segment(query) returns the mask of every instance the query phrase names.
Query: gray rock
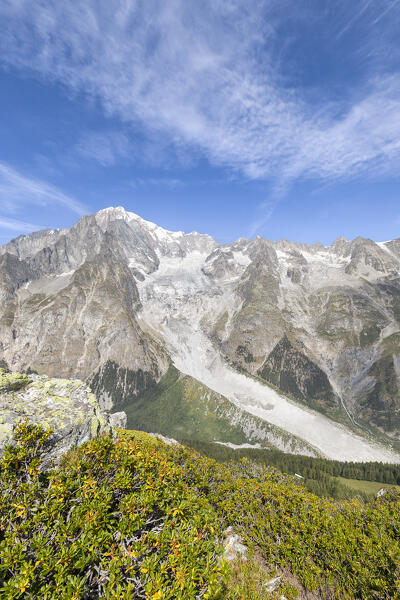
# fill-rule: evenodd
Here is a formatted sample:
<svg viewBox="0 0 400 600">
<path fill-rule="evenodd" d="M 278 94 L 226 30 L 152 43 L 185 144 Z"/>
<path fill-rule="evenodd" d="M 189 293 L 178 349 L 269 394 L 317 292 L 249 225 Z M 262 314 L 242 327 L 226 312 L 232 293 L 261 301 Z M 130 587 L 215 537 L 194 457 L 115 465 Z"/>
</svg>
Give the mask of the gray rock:
<svg viewBox="0 0 400 600">
<path fill-rule="evenodd" d="M 102 412 L 95 397 L 83 382 L 76 380 L 56 379 L 41 375 L 27 375 L 15 373 L 7 373 L 0 368 L 0 452 L 6 443 L 11 440 L 15 426 L 19 423 L 27 421 L 53 430 L 52 447 L 48 458 L 56 460 L 69 449 L 79 445 L 102 434 L 115 435 L 113 427 L 113 421 L 107 413 Z M 119 412 L 119 423 L 123 417 Z"/>
<path fill-rule="evenodd" d="M 225 532 L 225 537 L 223 545 L 224 549 L 223 556 L 224 560 L 230 562 L 238 559 L 247 560 L 247 549 L 243 542 L 242 538 L 238 534 L 234 533 L 233 527 L 229 527 Z"/>
<path fill-rule="evenodd" d="M 275 591 L 276 591 L 280 584 L 282 578 L 280 577 L 282 576 L 277 576 L 266 582 L 266 590 L 271 593 Z"/>
<path fill-rule="evenodd" d="M 110 424 L 113 429 L 122 429 L 126 428 L 127 420 L 127 416 L 125 412 L 122 411 L 109 414 L 109 420 Z"/>
</svg>

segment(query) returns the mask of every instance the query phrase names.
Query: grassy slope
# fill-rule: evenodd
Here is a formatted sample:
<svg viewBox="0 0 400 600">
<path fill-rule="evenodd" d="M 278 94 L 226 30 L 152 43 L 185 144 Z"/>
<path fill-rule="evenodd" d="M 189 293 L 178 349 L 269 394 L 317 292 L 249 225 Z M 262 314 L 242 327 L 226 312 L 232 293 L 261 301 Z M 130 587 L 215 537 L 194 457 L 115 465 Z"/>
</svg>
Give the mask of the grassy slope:
<svg viewBox="0 0 400 600">
<path fill-rule="evenodd" d="M 128 418 L 127 424 L 128 428 L 141 429 L 145 431 L 156 432 L 179 439 L 188 435 L 195 438 L 202 437 L 210 441 L 216 439 L 240 444 L 247 441 L 246 437 L 238 427 L 234 427 L 226 420 L 217 418 L 216 410 L 225 399 L 209 390 L 189 377 L 183 376 L 172 366 L 157 386 L 149 390 L 136 399 L 123 406 Z"/>
<path fill-rule="evenodd" d="M 356 492 L 361 492 L 366 494 L 375 496 L 380 489 L 385 488 L 385 489 L 396 488 L 400 491 L 400 486 L 386 484 L 379 482 L 370 481 L 353 479 L 343 478 L 345 477 L 337 477 L 340 483 L 348 487 Z"/>
<path fill-rule="evenodd" d="M 178 439 L 195 439 L 203 441 L 219 441 L 237 444 L 261 442 L 266 446 L 270 445 L 268 438 L 272 435 L 274 439 L 282 440 L 286 447 L 296 451 L 313 451 L 307 443 L 268 423 L 238 408 L 221 395 L 211 390 L 201 383 L 189 376 L 181 374 L 172 364 L 167 373 L 158 384 L 145 392 L 141 396 L 130 401 L 122 407 L 128 416 L 127 427 L 131 429 L 139 429 L 150 432 L 155 432 Z"/>
</svg>

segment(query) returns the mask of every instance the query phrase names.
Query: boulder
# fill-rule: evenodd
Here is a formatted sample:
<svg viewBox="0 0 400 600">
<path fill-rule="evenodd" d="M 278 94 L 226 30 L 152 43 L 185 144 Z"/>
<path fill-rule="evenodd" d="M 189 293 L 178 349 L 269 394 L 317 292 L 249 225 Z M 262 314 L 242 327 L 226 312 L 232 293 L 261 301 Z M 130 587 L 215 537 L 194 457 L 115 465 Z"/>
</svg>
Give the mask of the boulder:
<svg viewBox="0 0 400 600">
<path fill-rule="evenodd" d="M 109 414 L 109 418 L 110 424 L 113 429 L 125 429 L 127 424 L 127 416 L 125 412 L 123 411 L 113 413 Z"/>
<path fill-rule="evenodd" d="M 224 532 L 225 538 L 223 544 L 224 550 L 223 557 L 225 561 L 231 562 L 240 559 L 246 561 L 247 559 L 247 548 L 243 543 L 243 539 L 239 535 L 235 533 L 232 527 L 230 527 Z"/>
<path fill-rule="evenodd" d="M 85 384 L 79 380 L 60 379 L 52 378 L 43 375 L 11 373 L 0 367 L 0 453 L 6 443 L 10 442 L 15 427 L 18 423 L 28 421 L 53 430 L 52 447 L 49 458 L 56 460 L 70 448 L 81 444 L 103 433 L 114 436 L 114 427 L 123 425 L 126 418 L 125 413 L 117 413 L 112 416 L 100 409 L 97 399 Z"/>
</svg>

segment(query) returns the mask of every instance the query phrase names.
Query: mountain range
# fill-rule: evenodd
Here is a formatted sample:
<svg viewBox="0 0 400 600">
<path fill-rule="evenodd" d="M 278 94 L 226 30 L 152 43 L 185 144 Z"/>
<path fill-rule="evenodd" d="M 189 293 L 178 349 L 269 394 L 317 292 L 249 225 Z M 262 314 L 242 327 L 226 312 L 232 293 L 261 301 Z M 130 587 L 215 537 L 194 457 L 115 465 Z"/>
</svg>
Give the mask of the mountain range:
<svg viewBox="0 0 400 600">
<path fill-rule="evenodd" d="M 241 238 L 230 244 L 219 244 L 208 235 L 168 231 L 118 206 L 82 218 L 71 229 L 45 230 L 21 236 L 0 247 L 0 361 L 9 368 L 54 376 L 79 378 L 88 382 L 105 410 L 126 410 L 129 426 L 184 439 L 211 441 L 237 446 L 260 445 L 276 447 L 286 451 L 345 460 L 400 461 L 400 239 L 377 243 L 369 239 L 338 239 L 330 246 Z"/>
</svg>

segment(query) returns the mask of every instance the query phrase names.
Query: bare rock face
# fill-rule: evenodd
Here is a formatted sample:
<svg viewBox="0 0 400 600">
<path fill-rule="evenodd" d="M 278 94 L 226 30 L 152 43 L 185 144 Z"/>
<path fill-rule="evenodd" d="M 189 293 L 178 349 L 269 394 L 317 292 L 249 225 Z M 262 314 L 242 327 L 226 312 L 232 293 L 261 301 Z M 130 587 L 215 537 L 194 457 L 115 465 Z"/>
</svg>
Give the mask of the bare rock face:
<svg viewBox="0 0 400 600">
<path fill-rule="evenodd" d="M 253 374 L 257 374 L 291 395 L 326 413 L 336 405 L 350 414 L 355 421 L 368 422 L 396 438 L 400 438 L 400 380 L 398 367 L 400 354 L 400 245 L 398 240 L 378 244 L 360 237 L 351 242 L 340 237 L 331 247 L 290 243 L 285 240 L 270 244 L 276 253 L 277 260 L 267 253 L 260 240 L 253 245 L 252 262 L 240 280 L 236 289 L 243 301 L 231 319 L 218 322 L 215 334 L 225 354 L 231 362 Z M 285 348 L 285 341 L 289 338 L 296 351 Z"/>
<path fill-rule="evenodd" d="M 114 427 L 124 423 L 126 419 L 125 413 L 109 415 L 101 410 L 99 404 L 94 396 L 84 383 L 78 380 L 56 379 L 41 375 L 13 373 L 7 372 L 0 367 L 0 453 L 2 448 L 11 438 L 15 427 L 18 423 L 27 421 L 53 430 L 51 458 L 56 459 L 72 447 L 77 446 L 101 434 L 114 435 Z"/>
<path fill-rule="evenodd" d="M 246 411 L 299 436 L 299 419 L 286 410 L 283 423 L 276 397 L 254 386 L 254 377 L 273 386 L 292 399 L 343 423 L 377 428 L 380 434 L 400 438 L 400 240 L 378 243 L 361 238 L 351 241 L 341 238 L 328 247 L 293 243 L 286 240 L 272 242 L 258 237 L 250 241 L 243 238 L 229 245 L 218 245 L 209 235 L 167 231 L 117 206 L 83 218 L 71 229 L 39 232 L 18 238 L 0 248 L 0 357 L 14 370 L 31 370 L 52 376 L 77 377 L 89 383 L 104 410 L 118 409 L 156 387 L 168 370 L 171 360 L 177 368 Z M 311 434 L 304 434 L 305 441 L 313 443 Z M 244 375 L 240 382 L 236 377 L 238 369 Z"/>
<path fill-rule="evenodd" d="M 127 416 L 125 412 L 123 411 L 113 413 L 109 414 L 109 420 L 110 424 L 113 429 L 125 429 L 127 424 Z"/>
<path fill-rule="evenodd" d="M 307 356 L 299 349 L 294 347 L 290 341 L 285 335 L 275 347 L 258 372 L 260 376 L 291 396 L 306 403 L 312 407 L 323 412 L 329 412 L 329 409 L 336 408 L 339 404 L 339 400 L 333 390 L 326 373 L 321 369 Z"/>
<path fill-rule="evenodd" d="M 97 390 L 102 406 L 109 410 L 116 400 L 110 395 L 107 383 L 101 380 L 107 364 L 115 363 L 136 377 L 137 384 L 130 387 L 129 392 L 135 394 L 141 390 L 142 379 L 149 382 L 157 381 L 168 367 L 168 358 L 161 345 L 139 326 L 136 316 L 141 306 L 135 278 L 126 255 L 130 248 L 129 244 L 123 245 L 126 222 L 113 222 L 112 231 L 104 232 L 93 217 L 83 218 L 72 230 L 38 238 L 47 245 L 37 252 L 38 239 L 32 241 L 32 256 L 29 251 L 29 235 L 11 244 L 14 254 L 6 252 L 0 257 L 0 294 L 4 310 L 0 310 L 0 355 L 12 369 L 30 369 L 53 376 L 74 377 L 89 381 L 97 375 Z M 154 252 L 145 265 L 142 259 L 139 265 L 146 270 L 155 269 L 156 257 Z M 136 246 L 136 252 L 142 256 L 142 250 Z M 24 259 L 17 258 L 17 250 Z"/>
</svg>

